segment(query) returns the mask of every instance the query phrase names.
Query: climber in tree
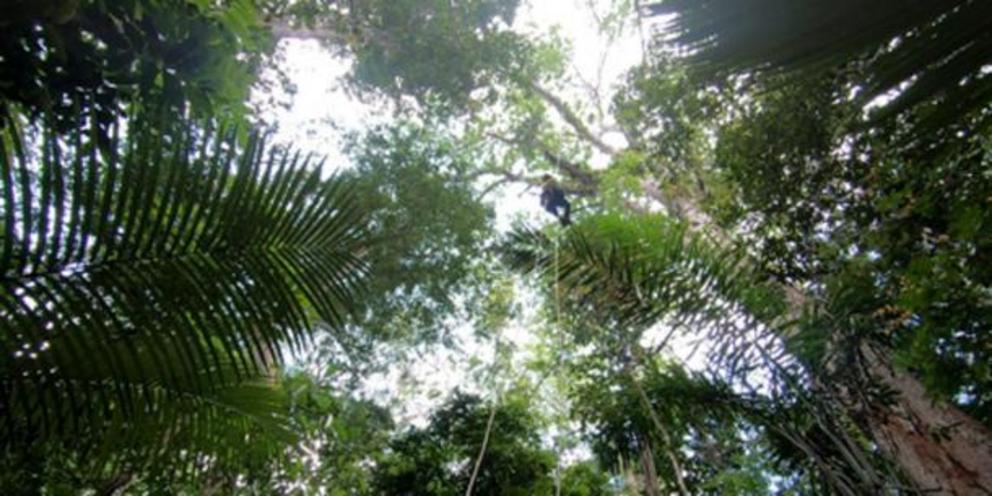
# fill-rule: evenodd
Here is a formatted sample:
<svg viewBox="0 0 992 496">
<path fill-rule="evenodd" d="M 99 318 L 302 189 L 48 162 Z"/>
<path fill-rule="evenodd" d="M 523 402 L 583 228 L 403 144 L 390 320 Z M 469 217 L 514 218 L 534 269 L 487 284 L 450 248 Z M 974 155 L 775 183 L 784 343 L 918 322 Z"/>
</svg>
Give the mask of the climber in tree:
<svg viewBox="0 0 992 496">
<path fill-rule="evenodd" d="M 570 215 L 571 205 L 566 199 L 563 191 L 551 175 L 545 174 L 542 178 L 542 191 L 540 199 L 542 207 L 557 218 L 563 227 L 571 224 Z M 563 213 L 559 213 L 559 208 L 563 208 Z"/>
</svg>

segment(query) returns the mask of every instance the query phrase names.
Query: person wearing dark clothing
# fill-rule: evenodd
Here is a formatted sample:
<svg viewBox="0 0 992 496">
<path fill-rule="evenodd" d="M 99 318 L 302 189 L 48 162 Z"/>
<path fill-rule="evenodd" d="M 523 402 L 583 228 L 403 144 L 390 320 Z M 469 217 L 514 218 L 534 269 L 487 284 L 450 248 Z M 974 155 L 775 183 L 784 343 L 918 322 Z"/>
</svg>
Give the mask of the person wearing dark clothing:
<svg viewBox="0 0 992 496">
<path fill-rule="evenodd" d="M 545 174 L 542 179 L 543 179 L 542 193 L 540 199 L 542 207 L 557 218 L 563 227 L 570 225 L 570 213 L 571 207 L 562 190 L 557 184 L 552 176 Z M 563 208 L 563 212 L 559 211 Z"/>
</svg>

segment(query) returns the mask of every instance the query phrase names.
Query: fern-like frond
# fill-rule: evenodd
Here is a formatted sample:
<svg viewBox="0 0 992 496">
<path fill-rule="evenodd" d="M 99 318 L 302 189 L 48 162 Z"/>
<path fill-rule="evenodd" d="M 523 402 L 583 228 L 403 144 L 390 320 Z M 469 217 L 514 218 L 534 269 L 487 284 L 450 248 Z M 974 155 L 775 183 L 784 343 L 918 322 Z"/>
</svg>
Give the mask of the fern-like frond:
<svg viewBox="0 0 992 496">
<path fill-rule="evenodd" d="M 865 80 L 856 91 L 865 102 L 892 92 L 878 119 L 935 100 L 939 105 L 926 111 L 922 126 L 931 131 L 977 113 L 987 119 L 992 98 L 992 78 L 988 69 L 992 61 L 992 4 L 983 0 L 916 1 L 876 0 L 868 2 L 853 0 L 833 1 L 727 0 L 665 0 L 646 7 L 651 14 L 664 16 L 663 39 L 682 48 L 695 68 L 710 76 L 743 71 L 806 73 L 832 68 L 856 60 Z"/>
<path fill-rule="evenodd" d="M 321 178 L 320 165 L 287 151 L 266 151 L 264 140 L 254 136 L 240 144 L 232 130 L 189 129 L 169 135 L 131 121 L 126 132 L 109 146 L 100 146 L 94 129 L 82 129 L 70 140 L 42 131 L 26 138 L 10 125 L 0 143 L 0 216 L 5 224 L 0 247 L 0 389 L 0 417 L 5 435 L 59 432 L 74 424 L 96 425 L 94 411 L 127 419 L 160 407 L 166 399 L 196 398 L 207 401 L 241 381 L 267 374 L 281 358 L 283 346 L 300 347 L 318 320 L 335 327 L 343 322 L 366 270 L 361 258 L 364 215 L 353 207 L 345 181 Z"/>
<path fill-rule="evenodd" d="M 557 282 L 579 312 L 585 311 L 610 327 L 638 333 L 656 324 L 664 324 L 667 328 L 707 339 L 714 347 L 710 356 L 727 377 L 740 379 L 765 359 L 761 355 L 771 351 L 764 346 L 774 340 L 775 326 L 781 324 L 785 308 L 780 291 L 753 271 L 742 251 L 724 250 L 689 232 L 684 225 L 661 215 L 609 216 L 587 217 L 560 236 L 557 257 L 555 241 L 539 231 L 523 228 L 512 232 L 504 250 L 510 265 L 520 270 L 538 272 Z"/>
<path fill-rule="evenodd" d="M 93 413 L 95 418 L 82 418 L 76 428 L 53 433 L 41 443 L 27 439 L 19 439 L 6 446 L 5 456 L 52 456 L 65 466 L 64 471 L 83 481 L 104 481 L 126 474 L 145 479 L 161 479 L 164 488 L 170 485 L 195 484 L 220 476 L 258 476 L 272 470 L 274 460 L 294 447 L 301 434 L 290 427 L 295 425 L 289 415 L 294 402 L 285 385 L 268 379 L 260 379 L 220 387 L 208 393 L 184 395 L 150 384 L 131 384 L 126 387 L 147 389 L 145 396 L 152 400 L 138 411 L 104 410 L 104 395 L 113 395 L 116 384 L 89 384 L 75 391 L 86 391 L 87 395 L 76 395 L 74 404 L 63 403 L 60 407 Z"/>
<path fill-rule="evenodd" d="M 743 251 L 724 250 L 689 232 L 684 225 L 659 215 L 585 217 L 555 238 L 535 229 L 519 228 L 513 232 L 503 249 L 507 263 L 516 269 L 541 275 L 544 280 L 555 283 L 581 317 L 606 321 L 600 328 L 604 334 L 616 329 L 628 333 L 659 323 L 704 337 L 711 344 L 710 360 L 733 387 L 724 385 L 721 394 L 708 390 L 706 400 L 723 402 L 722 407 L 747 414 L 804 456 L 836 494 L 862 494 L 894 482 L 865 456 L 865 449 L 852 434 L 845 414 L 813 394 L 801 365 L 787 356 L 779 338 L 771 337 L 784 325 L 785 303 L 776 285 L 764 280 L 750 265 Z M 672 401 L 663 391 L 657 401 Z M 679 402 L 689 398 L 680 391 Z M 747 376 L 758 371 L 757 381 Z M 631 349 L 639 344 L 636 335 L 632 344 Z M 608 342 L 608 335 L 598 342 Z"/>
<path fill-rule="evenodd" d="M 588 305 L 601 315 L 611 315 L 620 326 L 646 327 L 664 319 L 686 323 L 705 317 L 714 323 L 739 319 L 742 312 L 769 324 L 783 311 L 781 299 L 772 286 L 760 280 L 751 270 L 743 253 L 719 249 L 700 237 L 689 232 L 684 225 L 661 215 L 647 215 L 630 217 L 606 215 L 587 217 L 560 236 L 557 258 L 555 252 L 555 240 L 538 230 L 520 228 L 513 232 L 505 246 L 505 255 L 511 266 L 523 271 L 536 271 L 551 279 L 558 277 L 558 281 L 580 305 Z"/>
</svg>

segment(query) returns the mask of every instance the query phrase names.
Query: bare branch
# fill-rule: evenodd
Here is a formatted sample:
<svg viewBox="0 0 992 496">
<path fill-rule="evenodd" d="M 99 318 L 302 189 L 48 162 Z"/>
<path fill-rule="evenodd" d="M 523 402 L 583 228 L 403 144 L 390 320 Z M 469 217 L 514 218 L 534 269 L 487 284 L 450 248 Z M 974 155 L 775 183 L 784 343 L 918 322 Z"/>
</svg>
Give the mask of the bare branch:
<svg viewBox="0 0 992 496">
<path fill-rule="evenodd" d="M 546 160 L 552 164 L 561 172 L 565 174 L 576 183 L 580 185 L 582 190 L 590 193 L 594 193 L 598 190 L 599 180 L 592 172 L 584 169 L 581 165 L 566 159 L 557 153 L 549 146 L 538 139 L 528 140 L 515 139 L 498 133 L 490 132 L 484 133 L 490 137 L 511 146 L 522 146 L 533 145 L 537 147 Z"/>
<path fill-rule="evenodd" d="M 517 183 L 524 184 L 530 187 L 543 187 L 544 181 L 541 176 L 517 173 L 510 170 L 487 170 L 479 172 L 478 176 L 491 175 L 500 177 L 493 183 L 486 187 L 480 195 L 480 198 L 500 186 L 509 183 Z M 572 187 L 567 184 L 560 184 L 559 186 L 563 191 L 571 196 L 584 198 L 595 197 L 598 193 L 598 188 Z"/>
<path fill-rule="evenodd" d="M 542 153 L 546 160 L 554 164 L 561 171 L 580 184 L 586 189 L 594 191 L 598 188 L 598 179 L 589 172 L 584 170 L 580 165 L 569 161 L 556 154 L 548 148 L 542 146 Z"/>
<path fill-rule="evenodd" d="M 600 137 L 596 136 L 583 121 L 564 101 L 549 91 L 543 88 L 535 82 L 527 80 L 524 84 L 550 105 L 552 106 L 571 127 L 580 138 L 584 139 L 600 151 L 610 156 L 617 155 L 617 150 L 603 141 Z"/>
<path fill-rule="evenodd" d="M 283 19 L 275 19 L 266 24 L 267 27 L 274 38 L 279 39 L 317 40 L 339 45 L 346 45 L 348 40 L 346 36 L 332 29 L 319 27 L 313 28 L 295 26 L 287 20 Z"/>
<path fill-rule="evenodd" d="M 478 198 L 480 200 L 484 198 L 493 191 L 497 188 L 501 186 L 510 182 L 510 179 L 504 177 L 487 186 L 479 195 Z"/>
</svg>

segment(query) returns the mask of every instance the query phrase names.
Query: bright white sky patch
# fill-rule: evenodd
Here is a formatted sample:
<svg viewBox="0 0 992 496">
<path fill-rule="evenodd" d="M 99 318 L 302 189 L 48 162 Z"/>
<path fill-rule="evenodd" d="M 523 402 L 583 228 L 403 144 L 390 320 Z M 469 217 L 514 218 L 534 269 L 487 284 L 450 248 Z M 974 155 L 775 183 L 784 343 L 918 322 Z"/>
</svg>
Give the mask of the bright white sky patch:
<svg viewBox="0 0 992 496">
<path fill-rule="evenodd" d="M 277 56 L 282 58 L 280 65 L 295 88 L 295 93 L 278 92 L 274 97 L 279 101 L 290 100 L 289 109 L 281 106 L 270 107 L 264 120 L 277 126 L 274 138 L 275 143 L 291 146 L 295 149 L 328 158 L 325 167 L 332 170 L 349 165 L 349 160 L 342 152 L 343 138 L 348 132 L 359 131 L 383 120 L 381 110 L 359 100 L 346 90 L 344 78 L 350 69 L 351 61 L 334 55 L 316 40 L 284 39 L 279 42 Z M 264 97 L 259 96 L 254 99 L 259 102 Z"/>
</svg>

